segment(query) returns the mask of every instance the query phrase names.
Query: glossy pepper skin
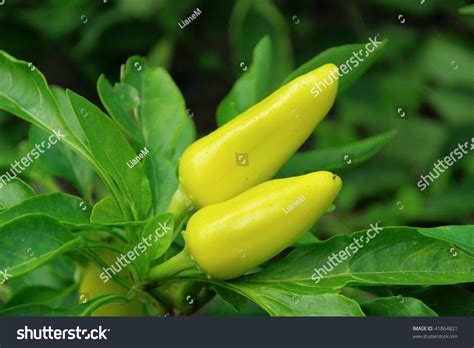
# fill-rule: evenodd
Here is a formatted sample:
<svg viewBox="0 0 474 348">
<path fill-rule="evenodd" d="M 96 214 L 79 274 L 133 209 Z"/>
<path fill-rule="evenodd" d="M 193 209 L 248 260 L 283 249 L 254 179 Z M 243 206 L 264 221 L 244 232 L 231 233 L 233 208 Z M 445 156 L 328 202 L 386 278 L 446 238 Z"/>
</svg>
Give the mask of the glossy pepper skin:
<svg viewBox="0 0 474 348">
<path fill-rule="evenodd" d="M 325 116 L 333 105 L 338 90 L 338 80 L 332 77 L 337 67 L 332 64 L 326 64 L 293 80 L 212 133 L 198 140 L 187 148 L 179 162 L 179 171 L 180 189 L 200 208 L 208 205 L 223 202 L 252 187 L 270 179 L 310 136 L 317 125 Z M 321 90 L 316 94 L 318 83 Z"/>
<path fill-rule="evenodd" d="M 340 191 L 342 183 L 338 176 L 326 171 L 322 171 L 295 177 L 269 181 L 255 187 L 225 202 L 205 207 L 193 215 L 188 224 L 184 236 L 188 252 L 201 269 L 212 277 L 219 279 L 232 279 L 275 256 L 302 236 L 325 212 Z"/>
</svg>

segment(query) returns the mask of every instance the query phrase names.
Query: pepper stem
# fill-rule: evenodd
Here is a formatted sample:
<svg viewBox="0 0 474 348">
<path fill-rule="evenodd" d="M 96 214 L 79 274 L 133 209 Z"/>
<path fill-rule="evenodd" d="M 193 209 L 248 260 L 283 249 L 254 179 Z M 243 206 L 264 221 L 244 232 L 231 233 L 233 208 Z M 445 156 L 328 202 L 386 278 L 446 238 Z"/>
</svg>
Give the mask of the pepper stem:
<svg viewBox="0 0 474 348">
<path fill-rule="evenodd" d="M 185 193 L 180 185 L 174 194 L 168 206 L 167 211 L 168 212 L 173 214 L 175 219 L 176 226 L 184 217 L 187 212 L 194 209 L 194 205 L 192 201 L 186 193 Z"/>
<path fill-rule="evenodd" d="M 185 270 L 192 268 L 196 266 L 186 249 L 183 249 L 182 251 L 170 259 L 163 263 L 156 266 L 150 270 L 149 279 L 155 281 L 162 280 L 173 276 Z"/>
</svg>

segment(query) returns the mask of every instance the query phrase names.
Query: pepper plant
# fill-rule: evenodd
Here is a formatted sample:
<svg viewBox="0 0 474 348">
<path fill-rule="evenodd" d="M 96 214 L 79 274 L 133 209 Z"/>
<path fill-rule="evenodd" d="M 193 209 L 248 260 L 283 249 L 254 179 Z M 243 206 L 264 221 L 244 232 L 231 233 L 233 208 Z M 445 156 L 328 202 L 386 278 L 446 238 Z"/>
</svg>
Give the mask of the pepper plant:
<svg viewBox="0 0 474 348">
<path fill-rule="evenodd" d="M 374 229 L 338 235 L 322 242 L 309 232 L 277 256 L 232 279 L 222 280 L 208 274 L 190 259 L 175 259 L 186 246 L 181 234 L 198 207 L 193 204 L 192 197 L 177 209 L 170 202 L 178 187 L 178 161 L 184 152 L 196 139 L 196 132 L 190 112 L 177 85 L 163 68 L 150 67 L 143 57 L 133 56 L 120 68 L 120 82 L 112 83 L 104 76 L 99 77 L 97 87 L 102 107 L 95 105 L 75 92 L 48 85 L 43 75 L 34 65 L 0 52 L 0 108 L 30 123 L 29 144 L 24 145 L 25 153 L 59 130 L 64 135 L 57 144 L 40 155 L 25 172 L 7 180 L 0 189 L 0 255 L 2 316 L 90 315 L 139 315 L 162 316 L 194 313 L 216 296 L 231 304 L 237 312 L 243 312 L 250 301 L 270 315 L 307 316 L 422 315 L 433 316 L 447 312 L 435 302 L 429 286 L 462 284 L 474 281 L 474 235 L 472 226 L 450 226 L 431 228 L 375 225 L 376 237 L 317 280 L 315 272 L 333 258 Z M 271 40 L 265 36 L 255 47 L 252 62 L 217 108 L 217 124 L 221 126 L 268 96 L 280 86 L 327 63 L 340 66 L 366 44 L 354 44 L 334 47 L 319 54 L 276 83 L 269 63 L 275 58 Z M 323 151 L 298 152 L 274 175 L 277 179 L 321 170 L 338 171 L 349 165 L 343 155 L 350 152 L 352 165 L 366 161 L 395 135 L 391 130 L 342 147 Z M 356 68 L 339 78 L 338 95 L 348 89 L 383 53 L 388 42 L 384 42 Z M 42 182 L 45 192 L 38 195 L 28 182 Z M 208 252 L 225 254 L 227 250 L 210 250 Z M 58 190 L 58 182 L 63 183 L 64 191 Z M 469 314 L 460 309 L 456 315 Z M 367 221 L 368 227 L 377 221 Z M 172 268 L 177 272 L 162 272 Z M 370 294 L 371 300 L 360 294 Z M 331 212 L 327 219 L 335 219 Z M 463 288 L 454 288 L 462 294 Z"/>
</svg>

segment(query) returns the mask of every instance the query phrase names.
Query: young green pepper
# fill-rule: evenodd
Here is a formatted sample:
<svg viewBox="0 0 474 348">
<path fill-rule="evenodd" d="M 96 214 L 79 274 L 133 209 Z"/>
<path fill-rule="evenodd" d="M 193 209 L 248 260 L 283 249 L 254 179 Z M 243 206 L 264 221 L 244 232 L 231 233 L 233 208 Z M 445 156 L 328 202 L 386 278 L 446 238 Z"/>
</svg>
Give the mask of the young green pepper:
<svg viewBox="0 0 474 348">
<path fill-rule="evenodd" d="M 252 188 L 225 202 L 205 207 L 194 214 L 189 221 L 184 236 L 186 243 L 186 250 L 166 263 L 158 266 L 151 271 L 151 279 L 163 279 L 191 267 L 190 257 L 206 274 L 218 279 L 233 279 L 275 256 L 302 236 L 324 213 L 337 196 L 342 184 L 341 179 L 336 175 L 326 171 L 321 171 L 296 177 L 269 181 Z"/>
<path fill-rule="evenodd" d="M 177 215 L 181 214 L 185 204 L 190 205 L 192 201 L 198 208 L 225 201 L 250 188 L 272 178 L 279 169 L 297 150 L 305 142 L 319 122 L 323 119 L 333 105 L 337 93 L 338 81 L 333 75 L 338 70 L 334 64 L 326 64 L 291 81 L 263 100 L 250 108 L 231 121 L 189 146 L 181 157 L 179 164 L 179 178 L 180 186 L 168 209 Z"/>
</svg>

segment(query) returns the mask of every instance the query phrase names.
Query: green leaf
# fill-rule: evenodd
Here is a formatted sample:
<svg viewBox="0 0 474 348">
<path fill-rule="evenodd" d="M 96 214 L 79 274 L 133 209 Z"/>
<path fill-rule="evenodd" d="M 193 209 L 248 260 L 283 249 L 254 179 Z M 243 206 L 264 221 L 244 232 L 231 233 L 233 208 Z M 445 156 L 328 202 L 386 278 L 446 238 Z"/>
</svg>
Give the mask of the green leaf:
<svg viewBox="0 0 474 348">
<path fill-rule="evenodd" d="M 372 2 L 376 4 L 378 3 L 384 11 L 390 11 L 394 13 L 403 13 L 409 14 L 412 16 L 427 16 L 432 14 L 437 11 L 449 11 L 449 3 L 452 6 L 456 6 L 456 1 L 451 2 L 447 2 L 442 0 L 427 0 L 423 1 L 403 0 L 394 1 L 390 0 L 372 0 Z"/>
<path fill-rule="evenodd" d="M 404 295 L 418 298 L 431 308 L 441 316 L 474 316 L 474 293 L 461 287 L 448 285 L 450 286 L 438 286 L 419 288 L 415 288 L 411 287 L 403 289 L 399 292 Z"/>
<path fill-rule="evenodd" d="M 107 196 L 101 200 L 94 205 L 90 219 L 92 223 L 107 225 L 108 224 L 112 224 L 110 225 L 125 223 L 126 220 L 121 211 L 115 200 L 112 196 Z"/>
<path fill-rule="evenodd" d="M 152 186 L 154 188 L 156 200 L 156 212 L 163 212 L 168 206 L 170 200 L 178 187 L 177 169 L 177 165 L 172 163 L 171 161 L 165 158 L 158 159 L 154 158 L 145 161 L 145 170 Z"/>
<path fill-rule="evenodd" d="M 438 285 L 474 282 L 474 257 L 460 250 L 454 257 L 450 250 L 451 244 L 436 238 L 430 238 L 421 233 L 419 228 L 403 227 L 385 227 L 371 240 L 366 230 L 347 235 L 340 235 L 323 242 L 295 249 L 286 258 L 258 273 L 242 277 L 241 281 L 263 286 L 296 286 L 315 290 L 322 289 L 331 289 L 338 290 L 348 285 Z M 466 228 L 474 231 L 474 225 L 469 226 L 452 226 L 453 231 L 462 231 Z M 347 260 L 342 260 L 342 256 L 332 257 L 334 265 L 327 259 L 333 255 L 341 255 L 340 251 L 345 251 Z M 319 270 L 320 280 L 317 280 L 318 276 L 315 270 Z M 370 235 L 374 235 L 375 231 L 371 230 Z"/>
<path fill-rule="evenodd" d="M 134 218 L 145 217 L 150 207 L 151 200 L 151 196 L 149 183 L 144 173 L 142 165 L 139 163 L 131 168 L 127 164 L 130 160 L 134 159 L 137 155 L 124 138 L 120 131 L 110 118 L 107 117 L 99 108 L 92 104 L 84 98 L 68 90 L 67 94 L 73 109 L 80 122 L 89 143 L 92 152 L 95 158 L 100 165 L 113 179 L 119 188 L 126 201 L 129 203 Z"/>
<path fill-rule="evenodd" d="M 336 210 L 336 206 L 333 204 L 332 204 L 326 209 L 326 213 L 328 213 L 332 212 Z"/>
<path fill-rule="evenodd" d="M 93 10 L 89 7 L 85 7 L 83 3 L 75 2 L 53 2 L 45 3 L 39 6 L 26 9 L 25 8 L 18 20 L 24 23 L 28 23 L 28 26 L 46 40 L 60 40 L 69 34 L 70 36 L 79 27 L 84 24 L 80 21 L 75 21 L 79 13 L 83 13 L 88 8 L 86 13 L 90 15 L 89 10 Z M 12 6 L 12 11 L 17 11 L 19 7 L 17 6 Z M 31 49 L 35 49 L 36 45 L 32 43 Z"/>
<path fill-rule="evenodd" d="M 115 254 L 120 254 L 122 253 L 122 249 L 116 246 L 109 242 L 92 239 L 88 239 L 84 238 L 85 242 L 85 245 L 87 249 L 101 249 L 100 251 L 101 253 L 103 249 L 104 250 L 110 251 Z"/>
<path fill-rule="evenodd" d="M 75 124 L 71 124 L 72 129 L 68 126 L 66 118 L 62 114 L 57 102 L 48 86 L 44 77 L 32 64 L 17 60 L 3 51 L 0 51 L 0 76 L 2 76 L 0 83 L 0 109 L 3 109 L 37 126 L 51 134 L 59 130 L 65 137 L 60 140 L 67 145 L 92 165 L 101 178 L 113 192 L 116 197 L 117 195 L 112 184 L 97 162 L 92 158 L 88 148 L 81 139 L 82 134 L 77 134 L 73 133 Z"/>
<path fill-rule="evenodd" d="M 175 236 L 173 215 L 168 213 L 164 213 L 155 217 L 146 224 L 143 231 L 143 238 L 148 241 L 147 245 L 148 247 L 146 253 L 149 257 L 149 261 L 156 259 L 164 255 L 171 245 L 173 241 Z"/>
<path fill-rule="evenodd" d="M 47 84 L 43 75 L 30 63 L 17 60 L 13 57 L 0 50 L 0 75 L 2 78 L 0 81 L 0 108 L 5 110 L 27 121 L 36 125 L 50 133 L 54 130 L 61 130 L 66 137 L 77 144 L 78 142 L 72 137 L 53 95 Z"/>
<path fill-rule="evenodd" d="M 83 247 L 84 243 L 81 237 L 76 237 L 64 227 L 56 220 L 50 217 L 38 214 L 21 216 L 20 217 L 0 226 L 0 265 L 4 266 L 8 270 L 9 278 L 13 278 L 29 272 L 39 267 L 57 256 L 70 251 L 77 250 Z"/>
<path fill-rule="evenodd" d="M 473 124 L 474 120 L 472 110 L 472 92 L 464 92 L 449 88 L 429 88 L 426 93 L 429 102 L 444 119 L 451 124 L 457 126 L 462 127 Z"/>
<path fill-rule="evenodd" d="M 91 196 L 93 171 L 89 164 L 63 144 L 58 142 L 42 153 L 37 160 L 42 170 L 50 174 L 62 178 L 72 184 L 83 195 L 88 198 Z M 36 126 L 31 125 L 29 135 L 30 145 L 33 149 L 37 144 L 47 143 L 49 134 Z"/>
<path fill-rule="evenodd" d="M 65 89 L 61 87 L 57 86 L 49 86 L 56 100 L 56 102 L 63 116 L 65 121 L 72 131 L 76 136 L 83 146 L 87 148 L 87 142 L 86 137 L 83 131 L 79 121 L 74 112 L 69 102 L 67 94 Z"/>
<path fill-rule="evenodd" d="M 214 296 L 211 300 L 200 309 L 199 313 L 205 316 L 222 317 L 234 317 L 238 316 L 251 317 L 267 317 L 268 315 L 263 309 L 256 304 L 244 298 L 248 303 L 246 307 L 241 312 L 237 312 L 233 306 L 227 302 L 220 296 Z"/>
<path fill-rule="evenodd" d="M 426 236 L 435 238 L 451 243 L 468 252 L 472 255 L 474 255 L 474 229 L 472 225 L 467 225 L 463 226 L 445 226 L 433 228 L 420 228 L 419 231 L 422 234 Z M 457 250 L 451 250 L 452 254 L 457 254 Z"/>
<path fill-rule="evenodd" d="M 272 74 L 268 78 L 273 89 L 277 87 L 284 77 L 290 72 L 293 67 L 293 60 L 287 19 L 282 15 L 277 7 L 269 0 L 261 0 L 257 1 L 247 0 L 238 0 L 235 5 L 231 15 L 229 26 L 229 36 L 235 62 L 239 64 L 243 62 L 248 64 L 251 58 L 252 52 L 254 48 L 264 35 L 269 35 L 272 43 L 274 55 L 278 59 L 266 62 L 272 68 Z"/>
<path fill-rule="evenodd" d="M 381 149 L 383 145 L 390 141 L 396 135 L 395 130 L 375 136 L 371 137 L 346 145 L 336 148 L 332 148 L 308 151 L 295 154 L 280 170 L 277 174 L 277 177 L 286 177 L 298 175 L 314 171 L 323 170 L 337 170 L 342 168 L 356 165 L 365 161 L 376 154 Z"/>
<path fill-rule="evenodd" d="M 11 290 L 13 295 L 27 288 L 41 286 L 50 287 L 59 290 L 71 287 L 75 282 L 75 278 L 76 266 L 73 260 L 66 255 L 60 255 L 37 269 L 10 280 L 8 284 Z M 31 250 L 29 254 L 35 255 Z"/>
<path fill-rule="evenodd" d="M 138 91 L 132 86 L 123 83 L 119 83 L 114 86 L 106 79 L 104 75 L 101 75 L 97 83 L 98 92 L 102 102 L 107 111 L 117 124 L 121 127 L 122 131 L 135 141 L 137 143 L 141 145 L 145 144 L 144 138 L 136 115 L 138 106 L 140 102 L 140 97 Z"/>
<path fill-rule="evenodd" d="M 183 96 L 169 74 L 163 69 L 159 67 L 155 68 L 148 66 L 143 58 L 135 56 L 128 59 L 121 72 L 121 82 L 112 87 L 104 78 L 99 79 L 99 93 L 104 104 L 116 120 L 140 146 L 147 146 L 152 154 L 146 160 L 146 171 L 150 182 L 155 212 L 162 212 L 166 208 L 171 197 L 177 187 L 176 167 L 178 159 L 186 148 L 195 140 L 196 134 L 194 123 L 188 115 Z"/>
<path fill-rule="evenodd" d="M 377 233 L 373 230 L 356 232 L 350 236 L 340 235 L 323 242 L 297 248 L 282 260 L 269 266 L 260 272 L 241 277 L 234 281 L 226 282 L 221 285 L 251 299 L 272 315 L 364 315 L 357 303 L 337 293 L 347 285 L 365 286 L 378 285 L 426 285 L 466 283 L 474 281 L 474 257 L 461 251 L 454 258 L 450 251 L 450 243 L 427 237 L 420 233 L 417 228 L 403 227 L 385 227 Z M 332 265 L 329 260 L 329 256 L 334 261 Z M 472 231 L 474 226 L 469 226 Z M 343 258 L 341 251 L 345 253 Z"/>
<path fill-rule="evenodd" d="M 378 234 L 373 230 L 365 230 L 348 235 L 340 235 L 323 242 L 297 248 L 283 259 L 266 267 L 263 271 L 244 276 L 232 281 L 220 282 L 189 274 L 192 279 L 210 282 L 214 285 L 224 287 L 250 299 L 272 315 L 351 315 L 360 316 L 364 315 L 358 303 L 338 293 L 346 286 L 433 285 L 467 283 L 474 281 L 474 257 L 460 250 L 454 257 L 450 251 L 450 243 L 434 238 L 427 237 L 419 232 L 420 228 L 402 227 L 382 227 L 374 224 L 378 229 Z M 318 280 L 316 270 L 322 269 L 324 265 L 326 269 L 320 273 L 322 277 Z M 335 264 L 330 268 L 329 256 Z M 345 261 L 341 255 L 342 250 L 345 254 Z M 466 226 L 451 226 L 462 229 Z M 231 297 L 226 298 L 234 305 Z M 472 232 L 474 226 L 467 226 Z"/>
<path fill-rule="evenodd" d="M 309 245 L 319 242 L 319 239 L 311 232 L 307 232 L 299 239 L 292 245 L 295 247 Z"/>
<path fill-rule="evenodd" d="M 0 311 L 0 316 L 9 317 L 42 317 L 65 316 L 88 316 L 98 308 L 106 304 L 114 302 L 127 302 L 127 299 L 123 297 L 115 295 L 105 295 L 91 300 L 84 304 L 81 304 L 71 308 L 54 308 L 40 304 L 28 304 L 10 308 Z"/>
<path fill-rule="evenodd" d="M 438 315 L 434 311 L 421 301 L 415 298 L 398 296 L 399 297 L 394 297 L 380 298 L 360 304 L 361 306 L 367 316 L 379 316 L 402 317 L 410 316 L 411 317 L 421 316 L 428 317 L 437 317 Z"/>
<path fill-rule="evenodd" d="M 25 287 L 15 294 L 5 305 L 3 309 L 14 307 L 27 304 L 43 304 L 54 308 L 59 307 L 64 304 L 71 303 L 71 295 L 77 303 L 77 297 L 75 291 L 78 286 L 74 285 L 64 289 L 57 289 L 45 286 L 37 286 Z"/>
<path fill-rule="evenodd" d="M 397 140 L 385 148 L 384 156 L 388 157 L 391 161 L 399 166 L 405 164 L 410 167 L 412 172 L 423 171 L 427 168 L 432 166 L 433 162 L 436 162 L 439 155 L 443 151 L 443 147 L 448 139 L 449 132 L 447 127 L 440 123 L 426 118 L 406 117 L 398 129 Z M 419 143 L 431 144 L 430 146 L 418 147 Z M 413 151 L 416 147 L 417 151 Z"/>
<path fill-rule="evenodd" d="M 338 94 L 342 93 L 347 89 L 370 68 L 383 53 L 387 44 L 387 40 L 385 39 L 370 54 L 366 49 L 367 43 L 361 44 L 351 44 L 330 48 L 324 51 L 305 63 L 290 74 L 284 81 L 282 85 L 287 83 L 292 80 L 321 66 L 328 63 L 332 63 L 338 66 L 340 75 L 339 83 Z M 340 69 L 342 64 L 348 66 L 349 71 L 346 73 Z M 361 55 L 359 60 L 354 54 Z"/>
<path fill-rule="evenodd" d="M 299 287 L 289 287 L 272 284 L 257 284 L 238 282 L 231 286 L 240 293 L 256 303 L 268 313 L 273 316 L 365 316 L 357 302 L 335 292 L 321 292 Z"/>
<path fill-rule="evenodd" d="M 145 143 L 156 156 L 165 157 L 176 163 L 182 153 L 195 139 L 195 129 L 193 121 L 188 115 L 182 94 L 170 75 L 161 67 L 154 68 L 148 67 L 142 57 L 132 57 L 127 60 L 122 73 L 122 83 L 132 86 L 138 91 L 140 101 L 138 105 L 137 115 L 141 126 Z"/>
<path fill-rule="evenodd" d="M 466 222 L 474 209 L 474 201 L 470 198 L 474 196 L 474 182 L 466 182 L 465 184 L 461 183 L 457 185 L 449 187 L 449 189 L 445 188 L 440 192 L 435 195 L 430 195 L 429 197 L 425 197 L 425 201 L 423 203 L 419 203 L 415 211 L 416 213 L 411 216 L 414 220 L 422 222 L 445 221 L 449 223 L 457 221 L 460 223 Z M 416 188 L 416 189 L 422 197 L 425 193 Z"/>
<path fill-rule="evenodd" d="M 463 15 L 474 15 L 474 3 L 473 5 L 469 5 L 462 7 L 458 9 L 458 12 Z"/>
<path fill-rule="evenodd" d="M 54 218 L 64 224 L 75 227 L 89 224 L 89 218 L 91 211 L 90 207 L 81 199 L 77 197 L 63 193 L 54 193 L 50 194 L 42 195 L 32 197 L 15 206 L 12 207 L 0 213 L 0 225 L 18 217 L 28 214 L 44 214 Z"/>
<path fill-rule="evenodd" d="M 176 40 L 170 36 L 171 37 L 166 37 L 166 36 L 162 38 L 153 46 L 148 54 L 147 58 L 150 65 L 154 67 L 160 66 L 168 70 L 171 64 L 173 59 L 173 55 L 175 48 L 176 44 Z"/>
<path fill-rule="evenodd" d="M 271 90 L 270 77 L 272 72 L 271 68 L 272 56 L 272 46 L 269 37 L 266 36 L 257 43 L 253 52 L 253 58 L 249 68 L 236 82 L 230 91 L 218 106 L 216 114 L 216 119 L 219 127 L 223 125 L 253 105 L 257 103 L 267 96 Z"/>
<path fill-rule="evenodd" d="M 225 287 L 214 285 L 214 289 L 215 289 L 217 294 L 226 302 L 230 304 L 234 309 L 235 311 L 240 312 L 244 311 L 248 304 L 248 299 L 234 291 L 229 290 Z"/>
<path fill-rule="evenodd" d="M 422 53 L 420 58 L 423 63 L 421 67 L 432 85 L 443 85 L 449 87 L 462 87 L 472 91 L 472 87 L 474 83 L 474 75 L 472 72 L 474 68 L 474 64 L 472 60 L 472 52 L 469 48 L 458 43 L 449 37 L 436 36 L 432 36 L 423 48 Z"/>
<path fill-rule="evenodd" d="M 1 184 L 0 189 L 0 210 L 6 209 L 18 204 L 29 198 L 34 197 L 36 194 L 32 188 L 19 178 L 15 178 L 6 185 Z"/>
</svg>

